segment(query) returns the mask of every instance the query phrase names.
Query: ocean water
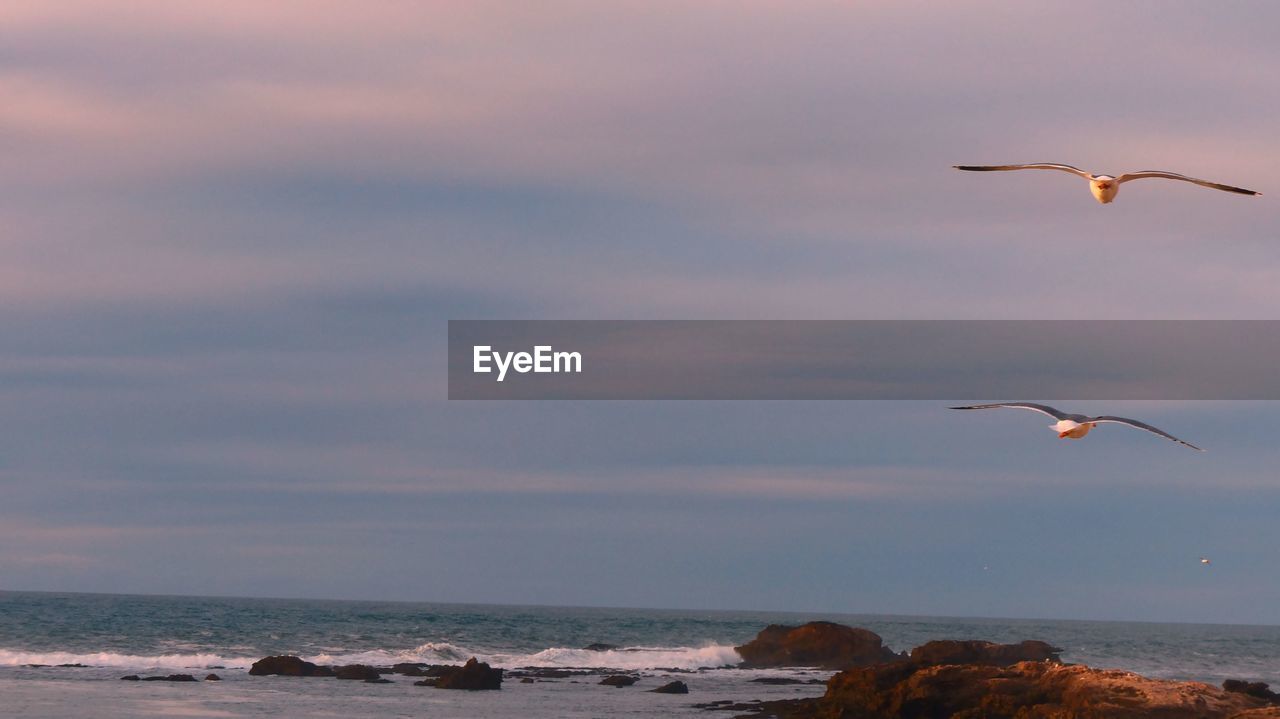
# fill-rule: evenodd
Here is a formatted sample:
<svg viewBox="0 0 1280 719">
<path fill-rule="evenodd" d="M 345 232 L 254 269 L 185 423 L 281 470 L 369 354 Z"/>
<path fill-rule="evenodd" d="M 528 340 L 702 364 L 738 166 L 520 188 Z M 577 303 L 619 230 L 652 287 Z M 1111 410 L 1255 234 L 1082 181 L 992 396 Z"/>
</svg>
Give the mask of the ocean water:
<svg viewBox="0 0 1280 719">
<path fill-rule="evenodd" d="M 818 696 L 821 684 L 763 685 L 750 680 L 766 676 L 824 680 L 831 673 L 805 668 L 748 671 L 731 668 L 740 660 L 732 647 L 749 640 L 766 625 L 823 619 L 872 629 L 897 651 L 934 639 L 1044 640 L 1063 648 L 1063 660 L 1134 671 L 1150 676 L 1220 683 L 1225 677 L 1280 683 L 1280 627 L 716 611 L 658 610 L 0 592 L 0 715 L 40 717 L 246 717 L 269 716 L 388 717 L 512 717 L 721 716 L 692 707 L 695 703 Z M 499 692 L 460 692 L 413 686 L 413 678 L 392 675 L 386 686 L 336 680 L 249 676 L 247 670 L 256 659 L 275 654 L 295 654 L 320 664 L 460 663 L 473 656 L 500 667 L 608 668 L 638 672 L 642 681 L 622 690 L 598 685 L 599 675 L 525 684 L 508 680 Z M 119 681 L 124 674 L 180 673 L 202 676 L 214 671 L 224 682 L 179 683 Z M 689 695 L 661 695 L 646 691 L 676 678 L 689 684 Z M 617 645 L 619 650 L 599 652 L 581 649 L 592 642 Z"/>
</svg>

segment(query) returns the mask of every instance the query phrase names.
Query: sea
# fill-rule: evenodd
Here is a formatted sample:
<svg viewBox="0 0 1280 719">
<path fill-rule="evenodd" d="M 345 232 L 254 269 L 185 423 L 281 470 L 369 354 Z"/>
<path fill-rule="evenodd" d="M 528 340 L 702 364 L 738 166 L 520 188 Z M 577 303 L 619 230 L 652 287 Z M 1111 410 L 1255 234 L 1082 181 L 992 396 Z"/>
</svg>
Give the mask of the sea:
<svg viewBox="0 0 1280 719">
<path fill-rule="evenodd" d="M 0 592 L 0 717 L 423 717 L 468 719 L 590 717 L 726 717 L 693 705 L 721 701 L 741 702 L 819 696 L 831 672 L 802 667 L 762 670 L 738 670 L 735 648 L 769 625 L 825 620 L 872 629 L 894 650 L 904 650 L 933 639 L 1043 640 L 1063 648 L 1063 661 L 1134 671 L 1148 676 L 1219 684 L 1227 678 L 1280 682 L 1280 627 L 843 614 L 479 605 L 361 601 Z M 277 654 L 294 654 L 319 664 L 461 663 L 472 657 L 504 669 L 539 668 L 593 669 L 599 672 L 531 683 L 508 679 L 500 691 L 454 691 L 414 685 L 414 678 L 389 674 L 389 685 L 321 678 L 258 677 L 247 674 L 254 660 Z M 120 681 L 125 674 L 161 675 L 174 673 L 217 674 L 222 680 L 187 683 Z M 623 689 L 598 684 L 606 670 L 638 674 L 639 682 Z M 673 680 L 686 682 L 690 693 L 674 696 L 647 691 Z M 760 683 L 761 678 L 798 680 L 789 684 Z M 590 644 L 614 645 L 605 651 L 583 649 Z"/>
</svg>

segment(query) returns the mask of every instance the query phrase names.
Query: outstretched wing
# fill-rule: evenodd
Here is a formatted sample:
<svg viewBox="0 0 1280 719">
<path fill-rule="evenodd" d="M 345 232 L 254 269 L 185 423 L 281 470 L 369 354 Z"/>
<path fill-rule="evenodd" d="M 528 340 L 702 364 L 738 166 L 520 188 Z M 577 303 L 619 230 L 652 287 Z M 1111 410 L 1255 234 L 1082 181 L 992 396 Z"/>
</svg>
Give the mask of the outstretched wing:
<svg viewBox="0 0 1280 719">
<path fill-rule="evenodd" d="M 1164 171 L 1154 171 L 1149 170 L 1122 174 L 1116 179 L 1119 184 L 1135 179 L 1158 178 L 1178 180 L 1188 182 L 1205 187 L 1225 191 L 1254 196 L 1262 195 L 1258 192 L 1238 187 L 1211 182 L 1175 173 Z"/>
<path fill-rule="evenodd" d="M 1069 415 L 1049 406 L 1035 403 L 1014 402 L 1010 403 L 998 403 L 956 407 L 950 407 L 950 409 L 965 410 L 989 409 L 998 408 L 1006 408 L 1025 409 L 1039 412 L 1059 420 L 1068 419 Z"/>
<path fill-rule="evenodd" d="M 1150 432 L 1170 440 L 1189 447 L 1198 451 L 1204 451 L 1203 449 L 1150 425 L 1143 422 L 1127 418 L 1112 416 L 1099 416 L 1087 420 L 1094 423 L 1115 423 L 1122 424 Z"/>
<path fill-rule="evenodd" d="M 956 169 L 967 171 L 1006 171 L 1030 169 L 1053 170 L 1065 171 L 1087 179 L 1092 179 L 1092 175 L 1073 166 L 1057 163 L 1034 163 L 1030 164 L 987 166 L 952 166 Z"/>
</svg>

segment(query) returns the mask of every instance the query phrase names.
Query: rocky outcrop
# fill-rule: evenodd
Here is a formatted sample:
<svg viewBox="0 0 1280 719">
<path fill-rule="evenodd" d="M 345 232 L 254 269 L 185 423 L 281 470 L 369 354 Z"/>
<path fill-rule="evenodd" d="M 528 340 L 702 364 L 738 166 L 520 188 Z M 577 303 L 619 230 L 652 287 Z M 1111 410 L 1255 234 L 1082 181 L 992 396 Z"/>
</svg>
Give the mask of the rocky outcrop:
<svg viewBox="0 0 1280 719">
<path fill-rule="evenodd" d="M 599 652 L 617 650 L 619 647 L 615 645 L 603 643 L 594 643 L 583 647 L 584 650 L 591 651 L 595 651 Z"/>
<path fill-rule="evenodd" d="M 329 667 L 317 665 L 303 660 L 296 656 L 288 655 L 278 655 L 264 658 L 254 663 L 249 670 L 249 675 L 260 676 L 273 675 L 303 677 L 326 677 L 333 676 L 333 672 Z"/>
<path fill-rule="evenodd" d="M 689 689 L 686 683 L 677 680 L 670 682 L 652 690 L 653 693 L 676 694 L 689 694 Z"/>
<path fill-rule="evenodd" d="M 789 666 L 810 666 L 831 669 L 865 666 L 897 660 L 902 658 L 884 646 L 880 636 L 866 629 L 819 621 L 797 626 L 771 625 L 759 633 L 753 641 L 735 648 L 743 660 L 742 668 L 765 668 Z"/>
<path fill-rule="evenodd" d="M 203 679 L 206 681 L 221 681 L 221 677 L 214 673 L 210 673 Z"/>
<path fill-rule="evenodd" d="M 1249 682 L 1241 680 L 1228 679 L 1223 682 L 1223 689 L 1229 692 L 1241 693 L 1261 699 L 1273 704 L 1280 704 L 1280 695 L 1270 690 L 1268 683 L 1258 682 Z"/>
<path fill-rule="evenodd" d="M 814 679 L 802 680 L 797 678 L 785 677 L 759 677 L 748 681 L 751 683 L 780 686 L 778 685 L 795 685 L 818 684 L 825 684 L 827 680 L 819 679 Z"/>
<path fill-rule="evenodd" d="M 1041 641 L 1028 640 L 1017 644 L 1000 644 L 984 641 L 968 641 L 942 640 L 929 642 L 910 651 L 910 660 L 914 663 L 924 665 L 959 664 L 980 664 L 996 666 L 1006 666 L 1025 661 L 1047 661 L 1058 662 L 1061 650 Z"/>
<path fill-rule="evenodd" d="M 194 682 L 198 681 L 193 675 L 187 674 L 173 674 L 161 676 L 148 676 L 139 678 L 137 675 L 131 675 L 121 678 L 125 680 L 140 681 L 155 681 L 178 682 Z"/>
<path fill-rule="evenodd" d="M 820 719 L 852 718 L 881 719 L 952 718 L 956 719 L 1055 718 L 1103 719 L 1113 717 L 1128 719 L 1228 719 L 1265 706 L 1264 699 L 1199 683 L 1156 680 L 1128 672 L 1038 661 L 999 666 L 988 663 L 924 665 L 912 662 L 849 669 L 832 676 L 825 695 L 794 716 L 810 716 Z"/>
<path fill-rule="evenodd" d="M 461 667 L 450 667 L 451 671 L 442 672 L 435 679 L 433 686 L 444 689 L 479 690 L 500 690 L 503 677 L 503 670 L 491 668 L 487 663 L 479 662 L 473 657 Z M 425 682 L 415 682 L 415 684 L 425 684 Z"/>
<path fill-rule="evenodd" d="M 380 674 L 378 670 L 369 666 L 357 664 L 337 667 L 332 671 L 335 678 L 342 680 L 355 680 L 375 682 L 380 679 Z"/>
<path fill-rule="evenodd" d="M 626 675 L 611 675 L 600 681 L 598 684 L 612 686 L 616 688 L 626 687 L 634 684 L 639 680 L 635 677 Z"/>
</svg>

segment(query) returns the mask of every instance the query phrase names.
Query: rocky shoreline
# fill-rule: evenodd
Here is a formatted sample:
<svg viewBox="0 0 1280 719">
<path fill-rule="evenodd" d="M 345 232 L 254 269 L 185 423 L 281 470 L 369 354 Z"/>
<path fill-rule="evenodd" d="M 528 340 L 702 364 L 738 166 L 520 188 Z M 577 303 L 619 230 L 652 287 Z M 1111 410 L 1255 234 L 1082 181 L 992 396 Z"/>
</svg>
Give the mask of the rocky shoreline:
<svg viewBox="0 0 1280 719">
<path fill-rule="evenodd" d="M 813 623 L 797 627 L 769 627 L 754 641 L 738 649 L 757 666 L 763 656 L 772 662 L 805 655 L 828 667 L 834 661 L 852 661 L 828 680 L 825 694 L 821 698 L 703 705 L 708 710 L 738 712 L 737 716 L 790 719 L 1280 719 L 1280 696 L 1263 683 L 1226 680 L 1221 688 L 1198 682 L 1152 679 L 1134 673 L 1061 663 L 1057 647 L 1035 640 L 1012 644 L 952 640 L 932 641 L 884 661 L 876 660 L 884 651 L 875 633 L 824 623 Z"/>
<path fill-rule="evenodd" d="M 1227 679 L 1220 688 L 1200 682 L 1153 679 L 1130 672 L 1062 663 L 1059 649 L 1036 639 L 1006 645 L 982 641 L 935 640 L 898 654 L 884 646 L 881 637 L 869 630 L 824 621 L 795 626 L 771 625 L 736 650 L 743 659 L 738 668 L 750 670 L 812 668 L 834 672 L 829 679 L 800 680 L 793 677 L 759 677 L 750 681 L 761 685 L 826 684 L 821 697 L 759 701 L 717 700 L 691 704 L 691 708 L 743 717 L 793 719 L 1131 719 L 1280 719 L 1280 696 L 1263 683 Z M 671 680 L 656 688 L 631 688 L 641 680 L 640 672 L 599 668 L 496 668 L 473 657 L 463 665 L 401 663 L 390 666 L 345 665 L 324 667 L 291 655 L 268 656 L 251 665 L 250 676 L 310 677 L 387 684 L 392 674 L 411 678 L 416 686 L 473 691 L 500 690 L 505 678 L 525 684 L 560 681 L 601 685 L 619 690 L 683 695 L 698 692 L 685 681 Z M 136 681 L 196 682 L 195 676 L 184 674 L 152 677 L 126 676 L 120 679 Z M 210 674 L 205 681 L 217 681 L 220 677 Z M 671 669 L 696 676 L 697 671 Z"/>
</svg>

